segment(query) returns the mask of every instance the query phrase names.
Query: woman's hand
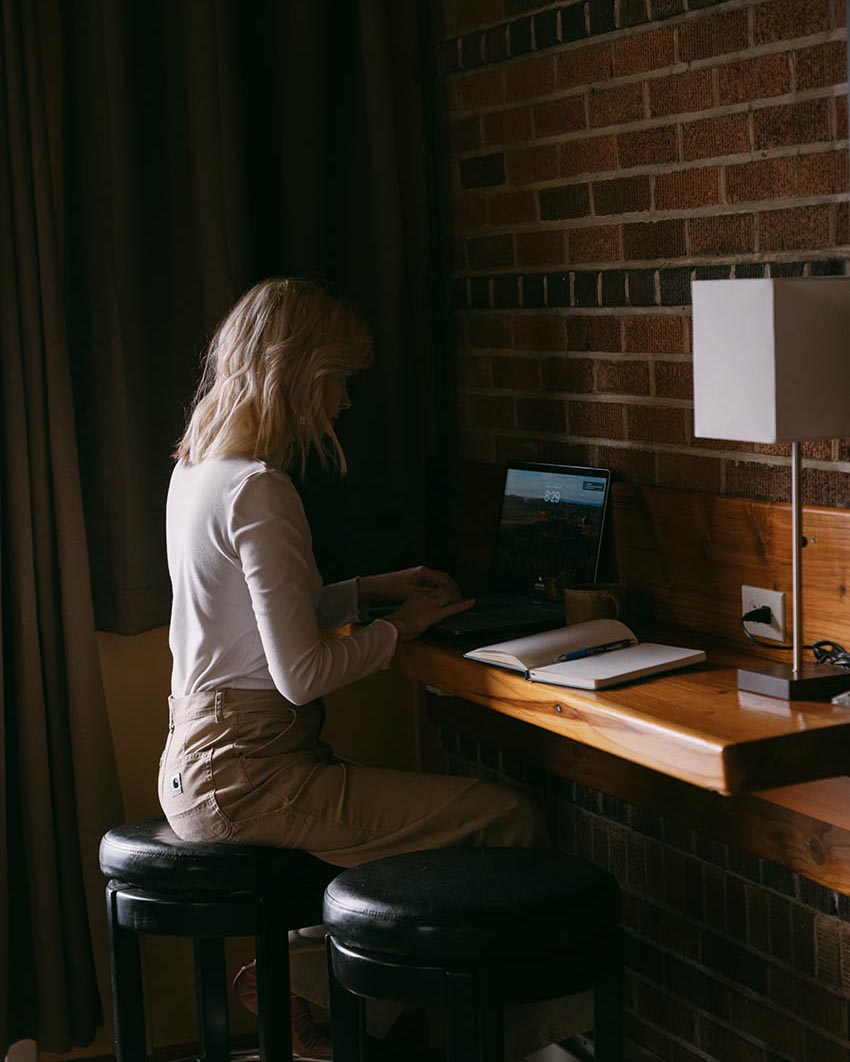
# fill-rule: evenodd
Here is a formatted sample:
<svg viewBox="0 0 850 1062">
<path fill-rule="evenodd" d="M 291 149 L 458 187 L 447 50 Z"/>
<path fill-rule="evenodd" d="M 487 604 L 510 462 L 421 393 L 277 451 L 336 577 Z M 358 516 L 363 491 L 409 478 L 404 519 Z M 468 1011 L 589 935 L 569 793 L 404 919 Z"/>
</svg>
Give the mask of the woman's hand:
<svg viewBox="0 0 850 1062">
<path fill-rule="evenodd" d="M 453 595 L 452 600 L 457 602 L 462 599 L 462 592 L 453 579 L 446 573 L 423 566 L 416 567 L 379 575 L 360 577 L 358 581 L 358 597 L 364 601 L 383 599 L 405 601 L 413 594 L 424 589 L 441 589 Z"/>
<path fill-rule="evenodd" d="M 406 641 L 417 637 L 433 624 L 449 616 L 466 610 L 474 604 L 474 599 L 458 600 L 454 592 L 443 587 L 416 589 L 398 609 L 384 617 L 397 628 L 399 640 Z"/>
</svg>

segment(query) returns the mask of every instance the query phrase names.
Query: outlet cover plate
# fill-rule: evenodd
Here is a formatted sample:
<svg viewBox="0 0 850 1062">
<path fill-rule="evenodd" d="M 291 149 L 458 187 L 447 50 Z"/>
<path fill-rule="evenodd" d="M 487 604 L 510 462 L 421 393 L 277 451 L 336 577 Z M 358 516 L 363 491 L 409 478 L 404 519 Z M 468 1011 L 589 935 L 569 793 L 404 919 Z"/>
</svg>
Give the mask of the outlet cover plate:
<svg viewBox="0 0 850 1062">
<path fill-rule="evenodd" d="M 773 619 L 770 624 L 751 622 L 746 623 L 747 630 L 755 636 L 767 639 L 781 641 L 785 641 L 785 594 L 782 592 L 742 585 L 742 614 L 765 605 L 771 609 Z"/>
</svg>

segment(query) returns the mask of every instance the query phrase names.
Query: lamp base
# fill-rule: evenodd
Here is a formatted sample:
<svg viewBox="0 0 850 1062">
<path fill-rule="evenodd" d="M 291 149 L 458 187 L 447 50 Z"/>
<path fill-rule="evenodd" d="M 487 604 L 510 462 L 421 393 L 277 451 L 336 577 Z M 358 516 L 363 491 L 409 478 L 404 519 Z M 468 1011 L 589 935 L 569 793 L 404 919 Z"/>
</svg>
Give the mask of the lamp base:
<svg viewBox="0 0 850 1062">
<path fill-rule="evenodd" d="M 850 689 L 850 670 L 830 665 L 807 662 L 795 673 L 791 665 L 779 663 L 766 664 L 758 670 L 738 669 L 737 673 L 739 689 L 787 700 L 827 700 L 837 693 Z"/>
</svg>

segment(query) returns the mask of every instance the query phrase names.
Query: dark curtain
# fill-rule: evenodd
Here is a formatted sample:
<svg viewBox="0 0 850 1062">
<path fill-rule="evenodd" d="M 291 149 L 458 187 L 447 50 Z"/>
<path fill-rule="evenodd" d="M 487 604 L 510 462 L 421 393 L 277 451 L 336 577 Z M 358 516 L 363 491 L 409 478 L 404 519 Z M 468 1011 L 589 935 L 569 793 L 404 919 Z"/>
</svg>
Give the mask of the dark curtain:
<svg viewBox="0 0 850 1062">
<path fill-rule="evenodd" d="M 121 807 L 96 648 L 76 450 L 63 303 L 61 151 L 60 125 L 62 56 L 58 7 L 47 0 L 4 0 L 0 12 L 0 428 L 2 459 L 0 472 L 0 794 L 0 1057 L 14 1040 L 34 1037 L 42 1048 L 59 1052 L 91 1041 L 102 1016 L 93 953 L 106 951 L 102 885 L 97 864 L 97 845 L 104 830 L 121 819 Z"/>
<path fill-rule="evenodd" d="M 354 385 L 354 408 L 343 419 L 340 433 L 351 463 L 348 480 L 331 483 L 312 473 L 303 487 L 320 566 L 327 581 L 421 559 L 423 515 L 422 471 L 430 445 L 429 381 L 420 290 L 425 235 L 415 70 L 415 7 L 386 0 L 181 0 L 79 0 L 63 6 L 67 94 L 65 112 L 66 289 L 81 469 L 97 622 L 100 628 L 127 634 L 167 623 L 170 594 L 164 556 L 163 511 L 173 449 L 196 381 L 202 349 L 217 321 L 242 290 L 268 275 L 317 275 L 335 283 L 366 317 L 376 334 L 376 366 Z"/>
</svg>

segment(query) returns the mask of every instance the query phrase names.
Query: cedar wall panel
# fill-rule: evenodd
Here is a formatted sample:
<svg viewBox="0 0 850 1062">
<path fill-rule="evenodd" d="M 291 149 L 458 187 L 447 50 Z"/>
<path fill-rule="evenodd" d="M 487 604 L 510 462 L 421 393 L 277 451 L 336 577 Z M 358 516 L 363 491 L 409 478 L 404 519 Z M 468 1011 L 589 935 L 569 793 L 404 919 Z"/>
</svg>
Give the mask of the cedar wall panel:
<svg viewBox="0 0 850 1062">
<path fill-rule="evenodd" d="M 452 382 L 461 457 L 492 462 L 513 458 L 586 461 L 610 466 L 632 481 L 775 500 L 788 498 L 789 479 L 786 449 L 693 438 L 690 285 L 693 278 L 845 274 L 849 256 L 845 0 L 588 0 L 548 6 L 521 0 L 444 0 L 430 5 L 427 94 L 433 106 L 432 166 L 441 255 L 456 329 Z M 850 443 L 828 439 L 806 446 L 805 501 L 809 504 L 850 507 Z"/>
</svg>

